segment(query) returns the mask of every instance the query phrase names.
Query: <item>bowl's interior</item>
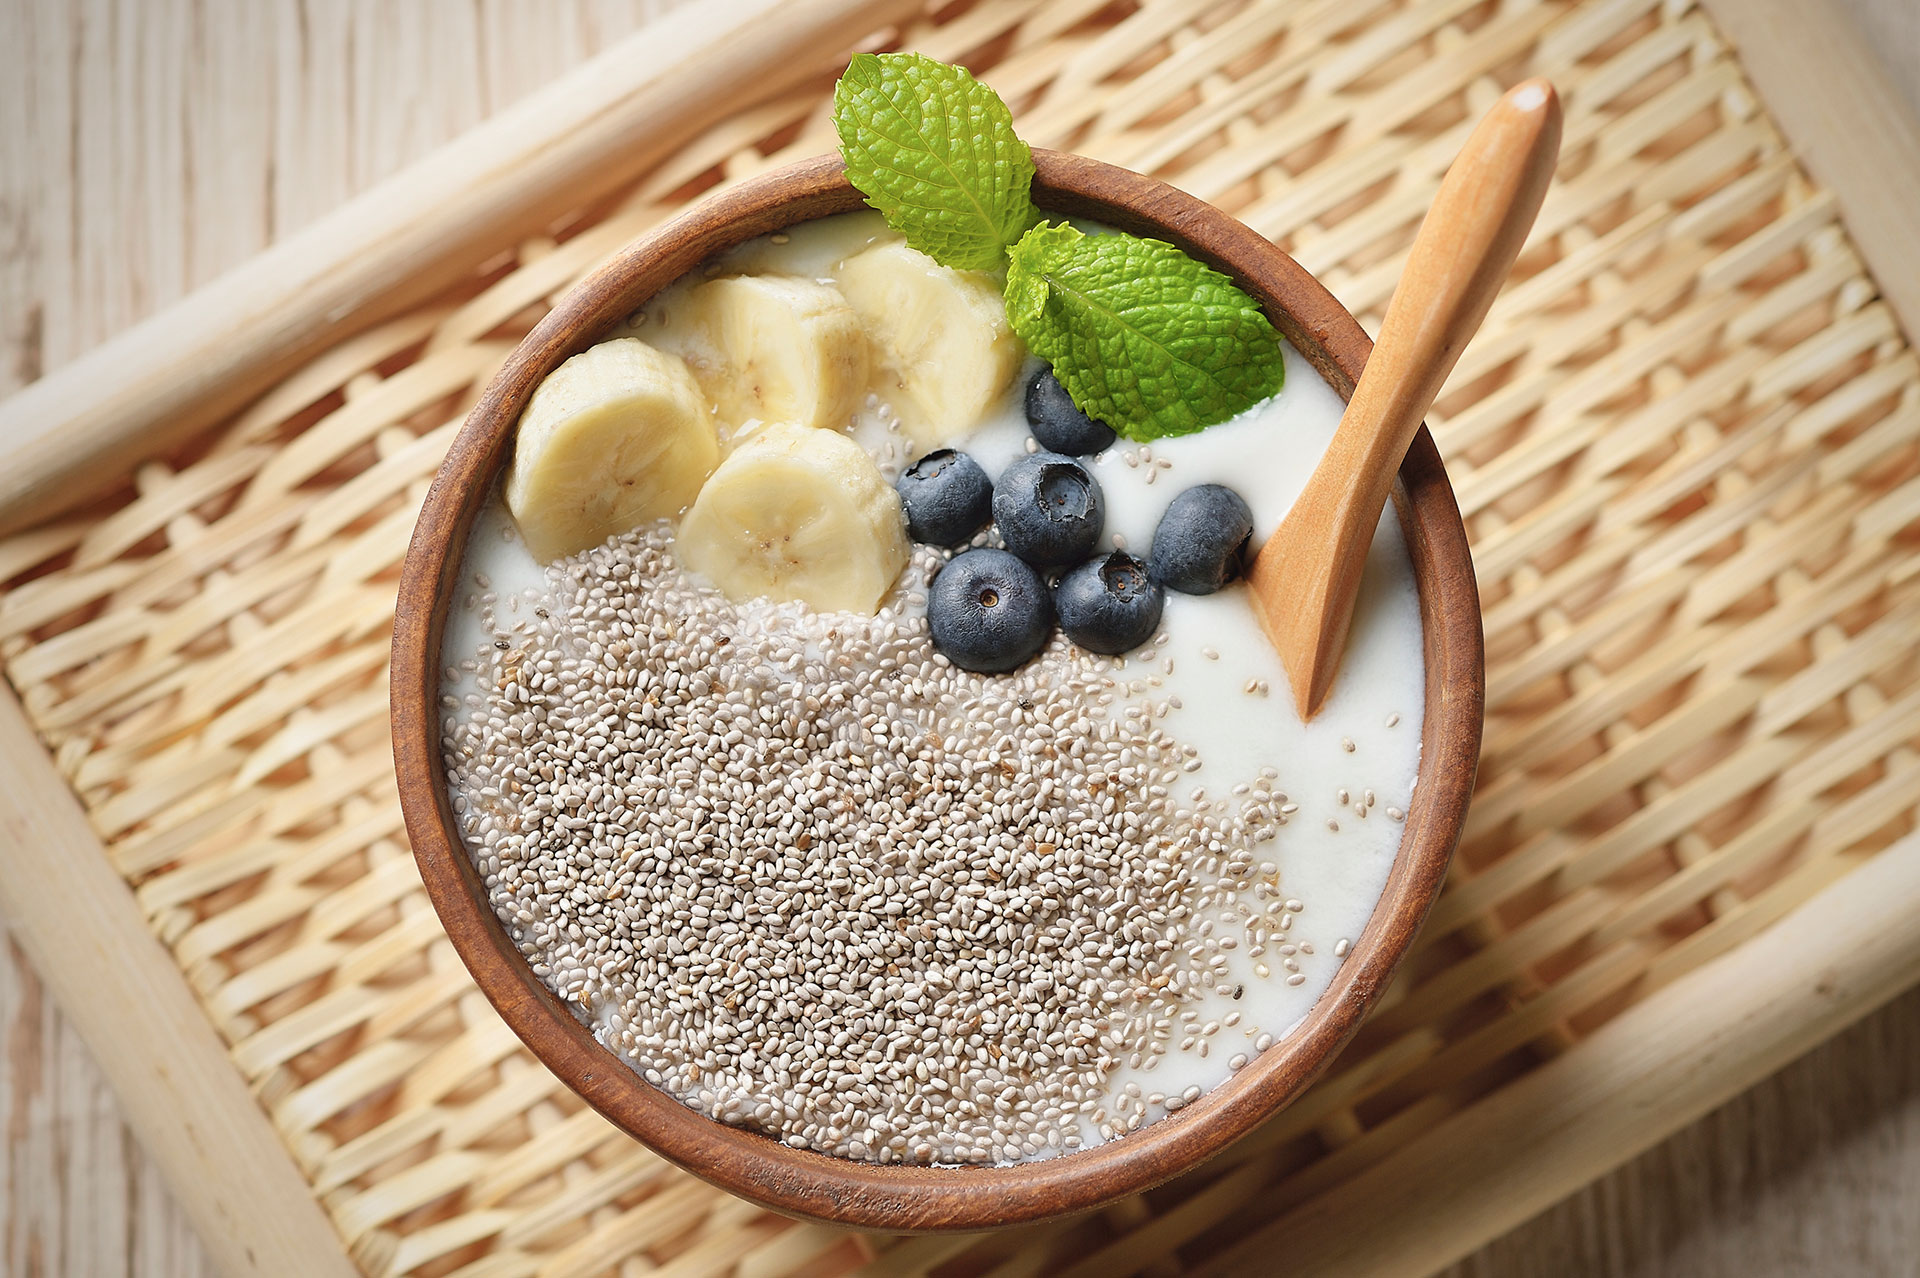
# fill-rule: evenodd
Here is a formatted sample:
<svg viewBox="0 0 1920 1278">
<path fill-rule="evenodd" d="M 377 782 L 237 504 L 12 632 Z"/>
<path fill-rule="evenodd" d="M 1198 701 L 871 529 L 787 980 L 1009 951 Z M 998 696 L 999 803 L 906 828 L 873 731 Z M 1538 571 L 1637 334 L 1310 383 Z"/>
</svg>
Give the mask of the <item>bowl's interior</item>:
<svg viewBox="0 0 1920 1278">
<path fill-rule="evenodd" d="M 1409 946 L 1441 884 L 1464 818 L 1480 739 L 1483 675 L 1477 594 L 1460 517 L 1431 439 L 1422 430 L 1401 469 L 1395 500 L 1419 586 L 1426 674 L 1421 763 L 1397 858 L 1374 914 L 1304 1024 L 1200 1100 L 1125 1137 L 1057 1158 L 1006 1166 L 935 1168 L 865 1164 L 789 1148 L 773 1139 L 711 1120 L 653 1087 L 606 1049 L 538 979 L 497 920 L 450 808 L 440 762 L 437 700 L 443 627 L 470 528 L 505 463 L 515 422 L 535 385 L 561 361 L 592 343 L 662 288 L 719 251 L 795 223 L 863 206 L 834 159 L 824 158 L 744 183 L 649 235 L 583 282 L 520 344 L 461 430 L 425 502 L 402 572 L 393 649 L 392 722 L 399 787 L 408 831 L 427 890 L 465 964 L 511 1027 L 551 1070 L 609 1119 L 674 1162 L 723 1188 L 779 1211 L 883 1231 L 985 1228 L 1082 1210 L 1149 1187 L 1215 1154 L 1299 1094 L 1348 1040 Z M 1259 300 L 1289 340 L 1344 395 L 1350 394 L 1371 345 L 1352 317 L 1290 258 L 1225 214 L 1161 183 L 1089 159 L 1039 151 L 1035 198 L 1043 208 L 1166 239 L 1226 272 Z"/>
</svg>

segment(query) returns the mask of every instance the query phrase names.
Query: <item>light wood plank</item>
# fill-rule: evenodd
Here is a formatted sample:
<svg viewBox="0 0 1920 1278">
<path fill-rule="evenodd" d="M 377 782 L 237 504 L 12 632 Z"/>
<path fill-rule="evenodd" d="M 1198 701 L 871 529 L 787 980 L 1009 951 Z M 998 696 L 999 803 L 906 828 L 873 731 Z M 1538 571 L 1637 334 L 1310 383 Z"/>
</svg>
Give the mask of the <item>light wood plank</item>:
<svg viewBox="0 0 1920 1278">
<path fill-rule="evenodd" d="M 1842 219 L 1878 283 L 1909 335 L 1920 334 L 1920 119 L 1888 70 L 1874 55 L 1841 0 L 1703 0 L 1706 8 L 1738 51 L 1748 75 L 1811 174 L 1838 195 Z M 1920 55 L 1910 49 L 1890 51 L 1912 76 Z"/>
<path fill-rule="evenodd" d="M 1600 1278 L 1784 1278 L 1809 1274 L 1906 1276 L 1920 1250 L 1920 1105 L 1920 990 L 1914 990 L 1709 1116 L 1446 1271 L 1442 1278 Z"/>
<path fill-rule="evenodd" d="M 353 1273 L 328 1223 L 164 948 L 148 929 L 130 890 L 114 871 L 81 808 L 49 761 L 10 691 L 0 691 L 0 844 L 7 866 L 0 878 L 0 911 L 81 1037 L 88 1041 L 150 1156 L 169 1180 L 221 1273 L 276 1278 L 348 1276 Z M 66 1219 L 60 1237 L 68 1273 L 102 1273 L 127 1250 L 110 1242 L 127 1234 L 126 1201 L 92 1197 L 101 1207 L 89 1220 Z M 107 1122 L 89 1127 L 93 1147 L 81 1166 L 110 1174 L 124 1151 L 120 1134 Z"/>
</svg>

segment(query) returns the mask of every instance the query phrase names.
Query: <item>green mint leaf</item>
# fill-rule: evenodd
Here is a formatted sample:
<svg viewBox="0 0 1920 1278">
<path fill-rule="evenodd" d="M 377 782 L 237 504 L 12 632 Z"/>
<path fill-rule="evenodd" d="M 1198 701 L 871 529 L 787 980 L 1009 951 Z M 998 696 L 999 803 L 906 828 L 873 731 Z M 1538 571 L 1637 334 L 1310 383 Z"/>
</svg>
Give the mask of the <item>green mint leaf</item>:
<svg viewBox="0 0 1920 1278">
<path fill-rule="evenodd" d="M 1036 355 L 1047 360 L 1079 408 L 1137 443 L 1191 433 L 1227 419 L 1280 391 L 1285 376 L 1280 338 L 1256 303 L 1230 280 L 1167 243 L 1120 234 L 1088 236 L 1070 226 L 1043 223 L 1027 233 L 1011 250 L 1005 295 L 1010 325 Z"/>
<path fill-rule="evenodd" d="M 1039 219 L 1029 193 L 1034 170 L 1030 149 L 1014 133 L 1010 111 L 998 95 L 962 69 L 915 54 L 856 55 L 835 88 L 833 117 L 850 181 L 912 247 L 955 269 L 992 269 L 1001 266 L 1008 247 Z"/>
</svg>

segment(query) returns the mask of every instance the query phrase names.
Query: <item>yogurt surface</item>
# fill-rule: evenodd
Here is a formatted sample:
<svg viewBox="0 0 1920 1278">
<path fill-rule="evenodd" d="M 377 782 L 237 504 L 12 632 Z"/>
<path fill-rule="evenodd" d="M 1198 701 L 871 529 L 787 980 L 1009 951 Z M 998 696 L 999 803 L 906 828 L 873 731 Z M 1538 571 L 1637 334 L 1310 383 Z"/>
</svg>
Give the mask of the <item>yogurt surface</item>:
<svg viewBox="0 0 1920 1278">
<path fill-rule="evenodd" d="M 1147 1122 L 1179 1106 L 1193 1089 L 1210 1090 L 1264 1047 L 1286 1038 L 1312 1009 L 1372 914 L 1393 863 L 1417 775 L 1424 688 L 1419 598 L 1405 541 L 1390 507 L 1375 532 L 1345 658 L 1325 708 L 1308 724 L 1295 715 L 1282 666 L 1258 623 L 1245 586 L 1237 582 L 1208 597 L 1168 593 L 1158 636 L 1138 652 L 1107 660 L 1108 717 L 1143 711 L 1189 754 L 1173 801 L 1183 810 L 1229 820 L 1253 787 L 1279 792 L 1285 824 L 1253 853 L 1285 912 L 1265 942 L 1241 942 L 1212 957 L 1230 976 L 1191 997 L 1164 1053 L 1143 1059 L 1125 1054 L 1106 1082 L 1111 1094 L 1153 1099 Z M 1243 495 L 1254 513 L 1256 546 L 1279 525 L 1332 437 L 1344 404 L 1313 368 L 1289 346 L 1285 388 L 1244 414 L 1196 434 L 1139 445 L 1123 439 L 1087 462 L 1106 496 L 1106 543 L 1146 558 L 1159 517 L 1173 498 L 1192 484 L 1220 483 Z M 445 641 L 449 733 L 472 732 L 487 673 L 513 627 L 539 610 L 565 611 L 572 603 L 560 575 L 531 558 L 496 493 L 476 523 L 464 560 L 468 589 L 449 613 Z M 875 214 L 851 214 L 814 222 L 742 246 L 716 266 L 830 279 L 834 263 L 889 234 Z M 996 413 L 954 446 L 970 454 L 994 477 L 1032 445 L 1022 405 L 1023 374 Z M 915 458 L 881 400 L 872 398 L 848 429 L 890 481 Z M 647 338 L 672 328 L 683 284 L 663 292 L 620 334 Z M 1243 924 L 1256 903 L 1230 893 L 1209 903 L 1193 924 L 1224 935 Z M 906 624 L 924 625 L 925 589 L 907 580 L 889 604 Z M 619 1008 L 595 1003 L 587 1015 L 605 1042 Z M 1104 1139 L 1095 1122 L 1081 1120 L 1084 1145 Z"/>
</svg>

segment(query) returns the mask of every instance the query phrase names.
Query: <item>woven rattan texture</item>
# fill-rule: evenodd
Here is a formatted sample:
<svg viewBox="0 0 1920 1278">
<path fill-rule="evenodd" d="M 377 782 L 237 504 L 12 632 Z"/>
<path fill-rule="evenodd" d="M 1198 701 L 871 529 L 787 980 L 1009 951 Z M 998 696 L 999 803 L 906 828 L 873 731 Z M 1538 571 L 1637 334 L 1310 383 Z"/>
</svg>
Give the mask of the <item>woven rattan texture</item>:
<svg viewBox="0 0 1920 1278">
<path fill-rule="evenodd" d="M 1391 999 L 1325 1081 L 1266 1129 L 1199 1174 L 1081 1221 L 990 1238 L 872 1240 L 777 1219 L 705 1187 L 620 1136 L 531 1061 L 475 991 L 424 900 L 401 831 L 385 731 L 387 637 L 398 563 L 427 481 L 477 389 L 555 295 L 605 254 L 717 182 L 832 145 L 821 113 L 831 67 L 805 92 L 745 113 L 696 140 L 618 206 L 595 210 L 477 271 L 469 288 L 329 351 L 191 453 L 145 467 L 115 503 L 0 544 L 0 655 L 36 726 L 356 1259 L 372 1274 L 622 1274 L 1167 1273 L 1346 1176 L 1575 1041 L 1632 1000 L 1735 945 L 1913 825 L 1920 798 L 1920 369 L 1844 235 L 1832 197 L 1807 182 L 1704 15 L 1662 0 L 1325 0 L 1297 3 L 984 0 L 940 6 L 895 42 L 975 65 L 1018 107 L 1024 136 L 1158 174 L 1229 209 L 1285 246 L 1374 327 L 1419 217 L 1473 118 L 1522 75 L 1552 76 L 1568 106 L 1563 164 L 1526 257 L 1432 419 L 1471 530 L 1487 613 L 1489 717 L 1481 784 L 1454 879 Z"/>
</svg>

